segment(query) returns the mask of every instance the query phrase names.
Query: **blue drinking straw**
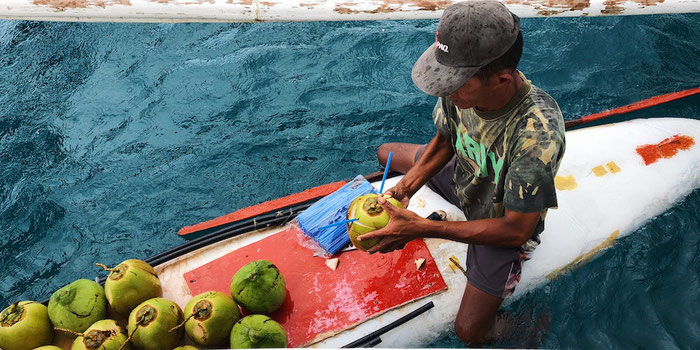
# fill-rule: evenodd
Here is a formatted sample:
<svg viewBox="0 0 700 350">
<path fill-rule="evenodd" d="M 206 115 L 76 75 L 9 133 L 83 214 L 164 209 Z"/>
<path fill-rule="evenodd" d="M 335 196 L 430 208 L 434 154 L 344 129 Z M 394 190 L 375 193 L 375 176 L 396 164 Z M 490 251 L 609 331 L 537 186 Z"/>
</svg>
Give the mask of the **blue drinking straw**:
<svg viewBox="0 0 700 350">
<path fill-rule="evenodd" d="M 383 190 L 386 178 L 389 171 L 390 164 L 393 156 L 393 152 L 390 152 L 388 157 L 387 162 L 383 176 L 381 185 L 379 193 L 383 193 Z"/>
<path fill-rule="evenodd" d="M 357 221 L 358 219 L 356 218 L 354 219 L 344 220 L 342 221 L 326 225 L 323 226 L 318 228 L 319 231 L 327 228 L 337 226 L 351 222 Z"/>
</svg>

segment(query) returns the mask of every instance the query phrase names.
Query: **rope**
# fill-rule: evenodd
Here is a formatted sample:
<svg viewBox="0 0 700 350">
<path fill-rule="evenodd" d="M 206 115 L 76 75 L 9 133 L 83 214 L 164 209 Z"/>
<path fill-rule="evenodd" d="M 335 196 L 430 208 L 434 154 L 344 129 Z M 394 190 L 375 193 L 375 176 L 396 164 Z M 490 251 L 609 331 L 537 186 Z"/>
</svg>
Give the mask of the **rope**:
<svg viewBox="0 0 700 350">
<path fill-rule="evenodd" d="M 102 268 L 107 271 L 111 271 L 110 272 L 114 270 L 114 268 L 110 268 L 103 264 L 99 263 L 95 263 L 95 265 Z"/>
<path fill-rule="evenodd" d="M 185 325 L 193 316 L 198 315 L 199 311 L 192 314 L 180 324 L 168 330 L 168 333 L 171 333 L 185 326 Z"/>
<path fill-rule="evenodd" d="M 582 124 L 612 116 L 623 114 L 651 107 L 686 97 L 700 93 L 700 87 L 698 87 L 680 91 L 656 96 L 627 105 L 597 113 L 588 115 L 575 120 L 565 121 L 565 127 L 567 129 Z"/>
<path fill-rule="evenodd" d="M 55 327 L 54 326 L 54 330 L 55 330 L 66 333 L 76 336 L 84 336 L 84 334 L 82 333 L 76 332 L 72 330 L 63 328 Z"/>
<path fill-rule="evenodd" d="M 118 350 L 123 350 L 126 346 L 128 344 L 131 342 L 132 338 L 137 331 L 140 325 L 141 320 L 137 320 L 137 322 L 136 326 L 131 334 L 129 334 L 127 339 L 121 344 Z"/>
</svg>

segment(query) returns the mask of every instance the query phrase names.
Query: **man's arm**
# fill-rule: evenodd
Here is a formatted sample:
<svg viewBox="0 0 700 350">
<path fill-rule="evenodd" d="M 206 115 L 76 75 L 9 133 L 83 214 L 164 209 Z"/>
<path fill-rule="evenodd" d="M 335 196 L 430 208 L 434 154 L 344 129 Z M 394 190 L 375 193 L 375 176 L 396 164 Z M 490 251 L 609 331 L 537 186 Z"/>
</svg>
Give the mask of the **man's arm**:
<svg viewBox="0 0 700 350">
<path fill-rule="evenodd" d="M 506 209 L 504 217 L 465 221 L 449 222 L 433 221 L 422 218 L 408 210 L 395 207 L 382 198 L 378 201 L 391 217 L 387 227 L 359 236 L 358 239 L 363 240 L 380 237 L 385 238 L 367 252 L 387 252 L 401 248 L 408 242 L 417 238 L 442 238 L 472 244 L 512 247 L 517 247 L 525 243 L 531 236 L 539 220 L 540 212 L 526 213 L 517 212 Z"/>
<path fill-rule="evenodd" d="M 437 174 L 450 160 L 454 154 L 450 139 L 438 131 L 432 139 L 426 146 L 420 158 L 399 182 L 396 186 L 386 191 L 396 198 L 402 201 L 411 197 L 431 178 Z"/>
<path fill-rule="evenodd" d="M 540 212 L 528 213 L 522 213 L 513 211 L 506 209 L 504 217 L 496 218 L 492 218 L 469 221 L 454 222 L 422 220 L 420 226 L 426 226 L 418 229 L 424 229 L 426 233 L 426 237 L 433 238 L 444 238 L 471 244 L 487 245 L 509 247 L 519 247 L 530 239 L 539 220 L 540 216 Z"/>
</svg>

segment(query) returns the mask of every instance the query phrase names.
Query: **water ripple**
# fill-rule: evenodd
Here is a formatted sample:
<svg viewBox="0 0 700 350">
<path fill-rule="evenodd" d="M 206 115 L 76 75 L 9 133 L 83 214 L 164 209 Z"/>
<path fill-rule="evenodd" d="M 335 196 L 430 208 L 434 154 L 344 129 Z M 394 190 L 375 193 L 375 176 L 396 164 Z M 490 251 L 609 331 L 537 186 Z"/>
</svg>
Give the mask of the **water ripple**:
<svg viewBox="0 0 700 350">
<path fill-rule="evenodd" d="M 430 114 L 435 100 L 414 88 L 409 74 L 414 61 L 434 40 L 435 20 L 423 21 L 232 24 L 115 24 L 0 21 L 0 218 L 0 266 L 0 307 L 18 299 L 43 299 L 59 287 L 75 279 L 105 276 L 93 262 L 114 265 L 127 258 L 145 258 L 184 242 L 175 232 L 181 227 L 317 185 L 379 170 L 374 151 L 383 142 L 426 142 L 435 133 Z M 700 193 L 695 192 L 670 212 L 652 221 L 586 266 L 508 306 L 507 310 L 521 320 L 520 327 L 500 346 L 515 347 L 528 343 L 529 324 L 551 324 L 537 335 L 539 346 L 573 348 L 665 347 L 696 348 L 700 337 L 697 314 L 700 260 L 699 223 Z M 529 79 L 555 96 L 568 120 L 662 93 L 697 86 L 700 76 L 696 63 L 700 53 L 700 15 L 553 19 L 522 19 L 526 46 L 521 67 Z M 699 99 L 690 98 L 632 116 L 683 115 L 700 119 Z M 435 343 L 439 347 L 461 347 L 453 333 Z"/>
</svg>

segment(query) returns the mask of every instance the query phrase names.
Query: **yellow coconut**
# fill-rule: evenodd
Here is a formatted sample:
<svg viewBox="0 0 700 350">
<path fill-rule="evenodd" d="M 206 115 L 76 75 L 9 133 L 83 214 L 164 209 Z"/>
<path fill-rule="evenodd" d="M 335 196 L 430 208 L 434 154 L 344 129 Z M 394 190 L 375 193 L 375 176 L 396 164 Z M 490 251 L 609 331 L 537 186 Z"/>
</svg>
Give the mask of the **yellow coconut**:
<svg viewBox="0 0 700 350">
<path fill-rule="evenodd" d="M 240 318 L 240 312 L 237 305 L 230 295 L 216 291 L 211 291 L 197 295 L 190 300 L 185 307 L 184 312 L 184 316 L 186 320 L 185 327 L 186 334 L 196 343 L 203 346 L 217 346 L 226 344 L 233 326 Z"/>
<path fill-rule="evenodd" d="M 127 335 L 125 331 L 116 321 L 109 319 L 104 319 L 96 322 L 89 327 L 82 335 L 77 337 L 73 343 L 71 350 L 130 350 L 130 344 L 125 344 L 127 340 Z"/>
<path fill-rule="evenodd" d="M 359 249 L 365 251 L 377 244 L 381 239 L 377 238 L 368 240 L 358 241 L 357 237 L 384 227 L 388 224 L 390 217 L 378 202 L 379 194 L 367 194 L 358 197 L 352 202 L 348 210 L 348 219 L 358 219 L 348 225 L 349 236 L 353 244 Z M 393 205 L 401 208 L 405 208 L 402 203 L 395 199 L 384 195 L 384 198 Z"/>
<path fill-rule="evenodd" d="M 85 279 L 79 279 L 57 290 L 51 297 L 48 306 L 48 311 L 51 321 L 55 327 L 66 329 L 76 332 L 83 332 L 94 323 L 107 317 L 107 303 L 103 287 L 97 283 L 93 281 Z"/>
<path fill-rule="evenodd" d="M 161 298 L 153 298 L 142 303 L 133 309 L 129 316 L 128 325 L 128 333 L 134 346 L 140 349 L 147 350 L 155 350 L 172 349 L 178 346 L 184 332 L 182 327 L 178 327 L 184 320 L 183 312 L 179 306 L 172 301 Z"/>
<path fill-rule="evenodd" d="M 234 326 L 231 331 L 230 338 L 230 344 L 231 348 L 238 349 L 267 348 L 286 348 L 288 344 L 288 338 L 285 329 L 278 323 L 267 316 L 263 315 L 250 315 L 239 320 Z"/>
<path fill-rule="evenodd" d="M 232 297 L 237 303 L 253 313 L 267 314 L 272 312 L 279 308 L 284 302 L 286 298 L 286 285 L 285 280 L 280 271 L 273 263 L 267 260 L 258 260 L 247 264 L 237 271 L 233 277 L 230 287 Z"/>
<path fill-rule="evenodd" d="M 7 350 L 17 350 L 32 349 L 41 346 L 50 344 L 53 337 L 53 331 L 48 314 L 48 308 L 42 304 L 32 301 L 24 301 L 14 303 L 0 313 L 0 348 Z"/>
<path fill-rule="evenodd" d="M 123 262 L 111 270 L 111 272 L 105 283 L 104 289 L 106 298 L 113 310 L 119 314 L 123 315 L 127 315 L 139 304 L 149 299 L 161 296 L 162 292 L 161 283 L 153 268 L 145 262 L 137 259 L 130 259 Z"/>
</svg>

